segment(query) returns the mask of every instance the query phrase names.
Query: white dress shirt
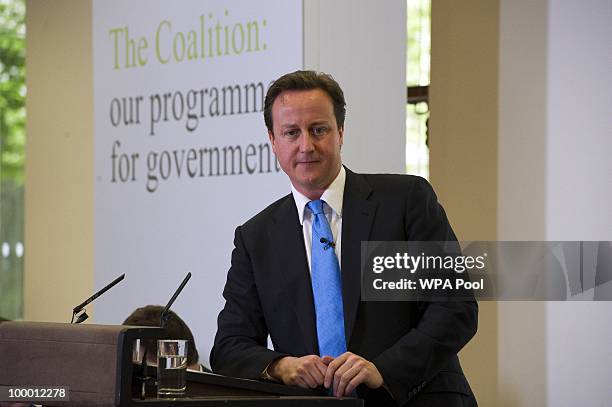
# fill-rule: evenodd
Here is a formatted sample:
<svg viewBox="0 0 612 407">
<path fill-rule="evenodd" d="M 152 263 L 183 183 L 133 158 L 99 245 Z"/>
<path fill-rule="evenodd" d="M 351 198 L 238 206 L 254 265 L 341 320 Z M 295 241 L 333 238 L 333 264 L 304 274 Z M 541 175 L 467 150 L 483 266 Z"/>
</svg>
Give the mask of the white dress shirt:
<svg viewBox="0 0 612 407">
<path fill-rule="evenodd" d="M 335 245 L 335 252 L 341 269 L 341 246 L 342 224 L 342 216 L 343 198 L 346 175 L 346 171 L 342 165 L 339 172 L 334 180 L 324 192 L 320 198 L 327 203 L 323 207 L 327 219 L 330 225 Z M 306 206 L 310 200 L 291 185 L 291 188 L 297 209 L 299 220 L 302 226 L 304 240 L 309 268 L 311 271 L 312 233 L 312 227 L 313 217 L 312 213 Z"/>
</svg>

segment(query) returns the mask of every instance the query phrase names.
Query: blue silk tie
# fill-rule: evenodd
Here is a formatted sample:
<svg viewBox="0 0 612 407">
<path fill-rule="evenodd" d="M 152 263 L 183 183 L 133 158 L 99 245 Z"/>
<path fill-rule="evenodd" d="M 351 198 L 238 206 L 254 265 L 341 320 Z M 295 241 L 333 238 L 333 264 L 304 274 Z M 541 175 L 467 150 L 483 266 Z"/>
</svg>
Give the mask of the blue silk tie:
<svg viewBox="0 0 612 407">
<path fill-rule="evenodd" d="M 341 277 L 339 264 L 335 253 L 332 233 L 323 209 L 324 200 L 317 200 L 308 202 L 307 206 L 313 214 L 312 235 L 311 273 L 316 319 L 317 333 L 319 348 L 319 355 L 337 357 L 346 351 L 346 341 L 345 336 Z"/>
</svg>

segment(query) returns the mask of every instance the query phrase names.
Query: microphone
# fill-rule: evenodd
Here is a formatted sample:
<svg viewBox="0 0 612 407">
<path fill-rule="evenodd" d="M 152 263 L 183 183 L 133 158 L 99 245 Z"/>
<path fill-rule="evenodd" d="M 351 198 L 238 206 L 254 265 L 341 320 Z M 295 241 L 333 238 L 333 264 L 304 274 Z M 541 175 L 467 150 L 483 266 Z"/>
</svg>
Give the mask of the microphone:
<svg viewBox="0 0 612 407">
<path fill-rule="evenodd" d="M 335 248 L 336 245 L 335 244 L 333 241 L 329 241 L 329 240 L 323 237 L 320 238 L 320 243 L 322 243 L 326 245 L 324 248 L 325 251 L 331 247 Z"/>
<path fill-rule="evenodd" d="M 160 327 L 164 328 L 165 323 L 171 306 L 174 302 L 185 286 L 191 277 L 191 272 L 188 272 L 186 276 L 178 288 L 173 295 L 168 303 L 163 310 L 160 316 Z"/>
<path fill-rule="evenodd" d="M 73 308 L 73 313 L 71 323 L 80 323 L 86 320 L 88 316 L 85 311 L 79 315 L 77 320 L 78 321 L 74 322 L 74 317 L 86 306 L 93 301 L 117 284 L 125 278 L 125 274 L 118 277 L 110 283 L 87 299 L 84 302 Z"/>
<path fill-rule="evenodd" d="M 164 328 L 167 318 L 169 314 L 170 308 L 187 283 L 191 277 L 191 272 L 188 272 L 186 276 L 172 296 L 160 315 L 160 327 Z M 147 342 L 144 349 L 141 365 L 141 372 L 140 376 L 141 380 L 141 390 L 140 399 L 143 400 L 145 399 L 146 391 L 146 383 L 152 378 L 146 375 L 147 365 L 147 356 L 149 351 L 149 347 Z"/>
</svg>

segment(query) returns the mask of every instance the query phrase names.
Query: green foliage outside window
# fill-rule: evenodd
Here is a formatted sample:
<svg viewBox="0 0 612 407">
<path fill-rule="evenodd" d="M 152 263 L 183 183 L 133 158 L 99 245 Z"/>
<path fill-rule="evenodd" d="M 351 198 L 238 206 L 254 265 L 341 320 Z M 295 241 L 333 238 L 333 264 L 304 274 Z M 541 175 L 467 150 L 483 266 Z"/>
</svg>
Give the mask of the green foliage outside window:
<svg viewBox="0 0 612 407">
<path fill-rule="evenodd" d="M 0 316 L 15 319 L 23 316 L 23 260 L 24 248 L 23 239 L 25 140 L 25 18 L 25 4 L 23 0 L 0 0 Z"/>
<path fill-rule="evenodd" d="M 431 7 L 430 0 L 407 0 L 407 75 L 406 86 L 429 85 L 430 79 L 430 49 L 431 37 L 430 33 Z"/>
<path fill-rule="evenodd" d="M 11 180 L 20 186 L 23 182 L 25 154 L 25 7 L 23 1 L 2 1 L 0 5 L 0 109 L 1 165 L 0 174 L 4 180 Z"/>
<path fill-rule="evenodd" d="M 427 86 L 430 82 L 430 60 L 431 36 L 430 32 L 431 12 L 431 0 L 407 0 L 407 63 L 406 86 Z M 428 103 L 422 102 L 415 104 L 408 104 L 406 108 L 406 173 L 417 175 L 429 178 L 429 150 L 426 142 L 427 136 L 427 122 L 429 115 Z"/>
</svg>

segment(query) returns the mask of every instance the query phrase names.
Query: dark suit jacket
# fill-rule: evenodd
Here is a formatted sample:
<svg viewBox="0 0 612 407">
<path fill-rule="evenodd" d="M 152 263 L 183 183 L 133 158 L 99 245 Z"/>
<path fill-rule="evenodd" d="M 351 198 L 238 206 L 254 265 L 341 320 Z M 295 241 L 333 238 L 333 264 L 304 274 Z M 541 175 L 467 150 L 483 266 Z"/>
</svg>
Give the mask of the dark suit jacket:
<svg viewBox="0 0 612 407">
<path fill-rule="evenodd" d="M 427 393 L 456 393 L 476 404 L 457 357 L 457 353 L 477 331 L 477 302 L 445 302 L 437 303 L 360 301 L 360 241 L 425 240 L 439 241 L 456 240 L 445 214 L 429 184 L 422 178 L 403 175 L 377 175 L 355 174 L 347 169 L 342 218 L 342 249 L 341 258 L 345 325 L 348 350 L 373 362 L 379 370 L 395 402 L 382 402 L 389 395 L 383 388 L 373 391 L 362 386 L 358 389 L 359 395 L 376 405 L 412 404 Z M 213 371 L 226 375 L 257 379 L 272 360 L 286 355 L 301 356 L 318 353 L 315 317 L 311 284 L 302 231 L 293 197 L 289 194 L 272 204 L 236 230 L 231 265 L 223 295 L 227 302 L 218 317 L 218 329 L 211 357 Z M 274 352 L 266 347 L 268 333 L 274 346 Z"/>
</svg>

